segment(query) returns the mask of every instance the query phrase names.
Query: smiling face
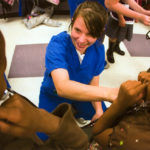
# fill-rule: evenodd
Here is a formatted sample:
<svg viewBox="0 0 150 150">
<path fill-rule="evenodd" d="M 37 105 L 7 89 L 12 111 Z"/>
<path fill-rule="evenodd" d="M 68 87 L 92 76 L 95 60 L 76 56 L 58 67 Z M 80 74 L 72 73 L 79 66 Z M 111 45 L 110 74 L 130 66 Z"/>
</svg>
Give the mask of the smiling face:
<svg viewBox="0 0 150 150">
<path fill-rule="evenodd" d="M 72 41 L 75 47 L 81 54 L 85 53 L 86 49 L 93 44 L 94 44 L 97 39 L 96 37 L 92 37 L 89 32 L 82 17 L 80 16 L 78 16 L 75 21 L 72 27 L 71 34 Z"/>
</svg>

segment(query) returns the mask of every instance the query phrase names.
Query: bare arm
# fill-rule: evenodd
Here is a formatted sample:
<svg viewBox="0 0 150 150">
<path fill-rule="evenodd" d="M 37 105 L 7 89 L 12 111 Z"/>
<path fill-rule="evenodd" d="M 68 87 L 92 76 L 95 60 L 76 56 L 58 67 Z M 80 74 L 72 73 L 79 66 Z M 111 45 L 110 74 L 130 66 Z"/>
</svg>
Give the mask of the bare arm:
<svg viewBox="0 0 150 150">
<path fill-rule="evenodd" d="M 20 95 L 16 94 L 9 99 L 9 100 L 2 104 L 2 105 L 0 108 L 0 126 L 1 132 L 19 137 L 29 138 L 35 141 L 36 143 L 41 144 L 41 140 L 37 137 L 36 132 L 43 132 L 49 134 L 50 134 L 56 131 L 58 127 L 60 120 L 60 118 L 49 113 L 44 110 L 38 108 L 32 105 L 22 97 Z"/>
<path fill-rule="evenodd" d="M 97 135 L 103 132 L 105 129 L 110 128 L 111 128 L 114 122 L 118 117 L 124 113 L 126 109 L 136 103 L 142 99 L 144 95 L 143 94 L 145 89 L 147 85 L 142 83 L 138 81 L 127 81 L 123 83 L 120 88 L 118 97 L 117 99 L 108 109 L 100 118 L 96 123 L 94 127 L 93 128 L 93 134 L 96 135 Z"/>
<path fill-rule="evenodd" d="M 53 79 L 54 84 L 56 88 L 57 92 L 59 96 L 64 97 L 70 99 L 81 101 L 99 101 L 104 100 L 112 102 L 113 101 L 117 98 L 118 90 L 118 88 L 114 88 L 100 87 L 89 85 L 84 84 L 74 81 L 70 80 L 69 77 L 67 70 L 63 69 L 56 69 L 51 72 L 51 75 Z"/>
<path fill-rule="evenodd" d="M 105 4 L 107 8 L 113 11 L 121 14 L 125 16 L 127 16 L 131 18 L 135 18 L 133 19 L 140 21 L 146 25 L 150 25 L 150 17 L 142 14 L 138 12 L 131 10 L 127 8 L 118 1 L 120 0 L 105 0 Z M 129 0 L 132 1 L 129 3 L 132 3 L 133 0 Z"/>
<path fill-rule="evenodd" d="M 126 0 L 127 2 L 133 10 L 142 14 L 149 15 L 150 15 L 150 11 L 147 10 L 142 7 L 134 0 Z"/>
<path fill-rule="evenodd" d="M 97 120 L 103 113 L 102 105 L 101 102 L 92 102 L 92 104 L 94 108 L 96 113 L 95 114 L 92 118 L 91 121 Z M 95 76 L 90 83 L 90 85 L 96 86 L 99 87 L 99 76 Z"/>
</svg>

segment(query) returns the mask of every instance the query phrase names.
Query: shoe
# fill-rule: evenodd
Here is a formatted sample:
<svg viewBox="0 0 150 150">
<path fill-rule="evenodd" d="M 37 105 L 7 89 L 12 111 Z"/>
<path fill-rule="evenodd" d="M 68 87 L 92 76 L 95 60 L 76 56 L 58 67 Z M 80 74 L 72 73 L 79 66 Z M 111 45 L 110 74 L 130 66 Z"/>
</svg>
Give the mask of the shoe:
<svg viewBox="0 0 150 150">
<path fill-rule="evenodd" d="M 112 50 L 111 52 L 109 48 L 106 53 L 108 62 L 113 63 L 115 62 L 114 58 Z"/>
<path fill-rule="evenodd" d="M 76 119 L 76 123 L 77 123 L 80 128 L 81 126 L 81 128 L 85 126 L 91 122 L 91 120 L 85 120 L 85 119 L 81 117 L 82 118 L 78 118 Z"/>
<path fill-rule="evenodd" d="M 119 46 L 120 42 L 118 41 L 117 41 L 115 46 L 114 51 L 115 52 L 120 55 L 125 55 L 125 52 L 121 50 Z"/>
</svg>

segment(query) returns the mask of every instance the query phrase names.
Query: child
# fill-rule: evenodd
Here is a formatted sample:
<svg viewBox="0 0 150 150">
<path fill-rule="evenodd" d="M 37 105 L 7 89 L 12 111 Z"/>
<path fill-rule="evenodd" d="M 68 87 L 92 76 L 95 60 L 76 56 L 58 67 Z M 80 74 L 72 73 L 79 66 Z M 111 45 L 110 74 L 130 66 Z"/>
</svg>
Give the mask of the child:
<svg viewBox="0 0 150 150">
<path fill-rule="evenodd" d="M 125 52 L 121 50 L 119 46 L 121 41 L 124 41 L 122 40 L 127 39 L 129 42 L 132 38 L 133 33 L 133 29 L 134 19 L 130 17 L 123 16 L 116 11 L 112 11 L 111 13 L 110 11 L 110 16 L 107 25 L 106 30 L 106 34 L 109 38 L 109 47 L 106 54 L 107 55 L 107 59 L 110 63 L 114 63 L 115 62 L 113 54 L 113 52 L 119 53 L 117 54 L 121 55 L 125 55 Z M 126 0 L 121 0 L 120 3 L 124 5 L 126 8 L 133 9 L 141 14 L 148 15 L 150 15 L 150 11 L 144 9 L 135 2 L 133 1 L 135 0 L 130 0 L 124 1 Z"/>
</svg>

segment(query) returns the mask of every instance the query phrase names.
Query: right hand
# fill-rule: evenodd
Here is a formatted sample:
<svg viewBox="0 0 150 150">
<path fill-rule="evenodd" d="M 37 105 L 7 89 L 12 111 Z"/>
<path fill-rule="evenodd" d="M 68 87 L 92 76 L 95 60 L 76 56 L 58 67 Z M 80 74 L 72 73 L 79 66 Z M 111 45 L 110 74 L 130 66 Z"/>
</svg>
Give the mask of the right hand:
<svg viewBox="0 0 150 150">
<path fill-rule="evenodd" d="M 135 81 L 135 80 L 133 81 L 129 80 L 121 84 L 117 100 L 116 102 L 120 105 L 118 106 L 123 106 L 124 109 L 126 109 L 136 103 L 142 101 L 143 98 L 145 94 L 145 91 L 147 84 L 143 84 L 139 81 Z"/>
</svg>

